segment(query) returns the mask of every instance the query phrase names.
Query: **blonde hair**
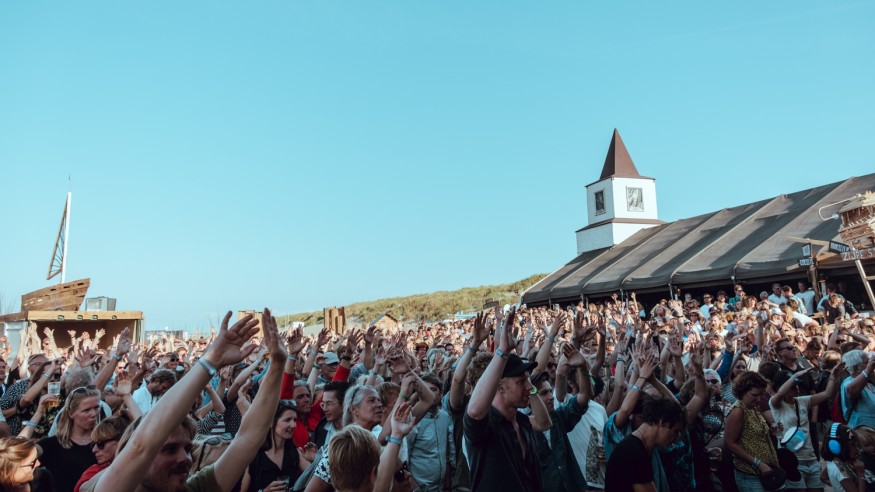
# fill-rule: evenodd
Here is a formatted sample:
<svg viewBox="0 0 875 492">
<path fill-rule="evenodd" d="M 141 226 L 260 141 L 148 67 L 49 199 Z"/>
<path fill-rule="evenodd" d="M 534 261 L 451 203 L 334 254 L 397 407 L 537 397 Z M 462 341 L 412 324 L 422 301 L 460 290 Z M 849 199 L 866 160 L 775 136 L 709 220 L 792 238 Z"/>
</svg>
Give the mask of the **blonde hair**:
<svg viewBox="0 0 875 492">
<path fill-rule="evenodd" d="M 853 430 L 859 441 L 861 446 L 875 446 L 875 431 L 872 427 L 866 426 L 860 426 Z"/>
<path fill-rule="evenodd" d="M 1 439 L 0 440 L 0 487 L 6 488 L 8 486 L 16 485 L 13 480 L 15 473 L 22 465 L 24 460 L 28 457 L 35 447 L 35 442 L 27 438 L 15 436 Z"/>
<path fill-rule="evenodd" d="M 57 419 L 57 431 L 56 436 L 58 441 L 62 448 L 67 449 L 71 449 L 73 445 L 72 437 L 73 421 L 69 414 L 77 410 L 83 400 L 90 397 L 96 397 L 99 399 L 102 391 L 90 386 L 77 388 L 70 393 L 67 398 L 63 408 L 59 413 Z"/>
<path fill-rule="evenodd" d="M 338 491 L 358 489 L 380 463 L 380 445 L 372 433 L 357 425 L 352 425 L 345 428 L 332 437 L 328 451 L 328 460 L 331 470 L 331 483 Z"/>
</svg>

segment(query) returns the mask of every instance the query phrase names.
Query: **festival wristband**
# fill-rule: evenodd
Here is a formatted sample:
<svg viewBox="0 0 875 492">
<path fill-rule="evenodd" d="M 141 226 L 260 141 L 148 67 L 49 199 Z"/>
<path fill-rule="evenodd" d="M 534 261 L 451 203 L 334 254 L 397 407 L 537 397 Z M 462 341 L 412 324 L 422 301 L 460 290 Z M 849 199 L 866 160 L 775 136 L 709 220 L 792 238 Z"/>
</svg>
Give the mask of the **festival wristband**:
<svg viewBox="0 0 875 492">
<path fill-rule="evenodd" d="M 207 362 L 204 357 L 198 358 L 197 364 L 204 368 L 208 373 L 211 378 L 217 374 L 217 369 Z"/>
<path fill-rule="evenodd" d="M 38 424 L 36 422 L 29 420 L 27 420 L 23 422 L 23 425 L 36 428 Z"/>
<path fill-rule="evenodd" d="M 287 360 L 294 362 L 297 362 L 297 358 L 293 356 L 289 355 L 288 357 L 287 355 Z"/>
<path fill-rule="evenodd" d="M 122 357 L 115 353 L 111 354 L 111 355 L 115 360 L 120 362 L 122 358 Z"/>
<path fill-rule="evenodd" d="M 499 348 L 500 349 L 496 349 L 495 354 L 499 356 L 501 358 L 506 360 L 509 358 L 509 354 L 507 354 L 502 350 Z"/>
<path fill-rule="evenodd" d="M 640 392 L 643 390 L 638 386 L 633 384 L 629 386 L 632 390 L 636 390 Z"/>
<path fill-rule="evenodd" d="M 545 340 L 549 341 L 551 343 L 555 344 L 556 342 L 555 338 L 545 337 Z"/>
<path fill-rule="evenodd" d="M 391 436 L 390 436 L 387 438 L 387 442 L 396 444 L 400 446 L 402 445 L 402 440 L 399 438 Z"/>
</svg>

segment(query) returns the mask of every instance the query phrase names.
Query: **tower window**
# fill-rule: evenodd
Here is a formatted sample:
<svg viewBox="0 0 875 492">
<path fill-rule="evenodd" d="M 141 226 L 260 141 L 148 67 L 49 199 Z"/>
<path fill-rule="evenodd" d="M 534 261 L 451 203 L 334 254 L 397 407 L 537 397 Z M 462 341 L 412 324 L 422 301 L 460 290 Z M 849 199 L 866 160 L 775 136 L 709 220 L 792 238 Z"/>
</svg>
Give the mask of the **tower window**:
<svg viewBox="0 0 875 492">
<path fill-rule="evenodd" d="M 642 189 L 637 187 L 626 187 L 627 203 L 627 210 L 637 212 L 643 212 L 644 210 Z"/>
<path fill-rule="evenodd" d="M 594 196 L 595 200 L 595 214 L 597 215 L 606 213 L 605 206 L 604 190 L 600 191 L 596 191 Z"/>
</svg>

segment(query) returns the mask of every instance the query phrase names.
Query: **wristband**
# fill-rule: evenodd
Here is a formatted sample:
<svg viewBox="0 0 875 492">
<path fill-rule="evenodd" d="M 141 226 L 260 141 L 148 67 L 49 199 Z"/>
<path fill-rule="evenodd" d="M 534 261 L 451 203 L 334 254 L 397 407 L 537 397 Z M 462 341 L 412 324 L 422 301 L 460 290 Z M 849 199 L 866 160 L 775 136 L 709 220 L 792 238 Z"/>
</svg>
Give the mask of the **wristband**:
<svg viewBox="0 0 875 492">
<path fill-rule="evenodd" d="M 458 365 L 454 364 L 450 366 L 451 370 L 456 371 L 454 370 L 458 367 L 456 366 Z"/>
<path fill-rule="evenodd" d="M 574 343 L 577 341 L 577 337 L 571 337 L 570 340 L 573 344 Z"/>
<path fill-rule="evenodd" d="M 863 375 L 867 380 L 869 377 L 869 375 L 867 371 L 866 370 L 862 370 L 864 371 L 861 371 L 861 375 Z"/>
<path fill-rule="evenodd" d="M 43 377 L 47 378 L 45 379 L 50 379 L 52 376 L 52 374 L 48 372 L 47 372 L 43 374 Z"/>
<path fill-rule="evenodd" d="M 402 391 L 399 395 L 399 398 L 404 399 L 402 400 L 409 401 L 410 399 L 410 397 L 404 393 Z"/>
<path fill-rule="evenodd" d="M 470 351 L 475 355 L 477 354 L 478 350 L 477 348 L 471 345 L 470 344 L 466 350 Z"/>
<path fill-rule="evenodd" d="M 752 463 L 752 466 L 755 468 L 759 468 L 757 467 L 761 464 L 761 460 L 760 459 L 755 457 Z"/>
<path fill-rule="evenodd" d="M 317 364 L 313 364 L 313 368 L 317 370 L 320 370 L 321 369 L 321 365 Z"/>
<path fill-rule="evenodd" d="M 120 362 L 122 358 L 122 357 L 115 353 L 111 354 L 111 355 L 115 360 Z"/>
<path fill-rule="evenodd" d="M 554 344 L 556 343 L 555 338 L 545 337 L 545 341 L 546 340 Z"/>
<path fill-rule="evenodd" d="M 638 386 L 633 384 L 629 386 L 632 390 L 636 390 L 640 392 L 643 390 Z"/>
<path fill-rule="evenodd" d="M 298 359 L 296 357 L 289 355 L 288 357 L 287 355 L 287 360 L 294 362 L 297 362 Z"/>
<path fill-rule="evenodd" d="M 23 422 L 23 425 L 32 427 L 36 428 L 38 424 L 36 422 L 29 420 L 27 420 Z"/>
<path fill-rule="evenodd" d="M 208 363 L 205 359 L 202 357 L 198 359 L 197 364 L 204 368 L 207 372 L 210 377 L 214 377 L 217 373 L 217 369 Z"/>
<path fill-rule="evenodd" d="M 317 354 L 317 351 L 311 348 L 307 350 L 307 355 L 312 355 Z"/>
<path fill-rule="evenodd" d="M 537 389 L 533 388 L 534 389 L 530 390 L 530 396 L 536 396 L 537 394 Z"/>
<path fill-rule="evenodd" d="M 391 436 L 390 436 L 387 438 L 387 442 L 396 444 L 400 446 L 402 445 L 402 440 L 399 438 Z"/>
<path fill-rule="evenodd" d="M 509 354 L 507 354 L 502 350 L 500 348 L 495 350 L 495 355 L 497 355 L 501 358 L 506 360 L 509 358 Z"/>
</svg>

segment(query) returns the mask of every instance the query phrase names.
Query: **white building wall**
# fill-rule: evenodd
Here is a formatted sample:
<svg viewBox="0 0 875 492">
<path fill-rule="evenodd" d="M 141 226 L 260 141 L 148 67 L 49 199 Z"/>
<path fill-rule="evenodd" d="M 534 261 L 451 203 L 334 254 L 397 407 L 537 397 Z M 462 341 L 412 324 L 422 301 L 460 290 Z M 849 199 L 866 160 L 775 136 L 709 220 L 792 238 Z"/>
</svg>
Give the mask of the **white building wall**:
<svg viewBox="0 0 875 492">
<path fill-rule="evenodd" d="M 612 206 L 616 218 L 639 219 L 658 219 L 655 184 L 655 181 L 650 179 L 626 178 L 615 178 L 611 181 L 613 203 Z M 626 188 L 641 188 L 643 195 L 643 211 L 628 211 Z"/>
<path fill-rule="evenodd" d="M 610 226 L 612 226 L 613 241 L 615 245 L 621 243 L 640 230 L 656 226 L 653 224 L 639 224 L 615 223 Z"/>
<path fill-rule="evenodd" d="M 614 217 L 614 191 L 612 187 L 612 180 L 606 180 L 591 185 L 587 187 L 587 214 L 588 220 L 587 225 L 610 219 Z M 596 191 L 604 191 L 605 197 L 605 213 L 600 214 L 596 214 L 595 195 Z"/>
<path fill-rule="evenodd" d="M 613 232 L 610 224 L 606 224 L 599 227 L 584 230 L 576 233 L 577 239 L 577 253 L 579 254 L 583 252 L 613 246 Z"/>
</svg>

